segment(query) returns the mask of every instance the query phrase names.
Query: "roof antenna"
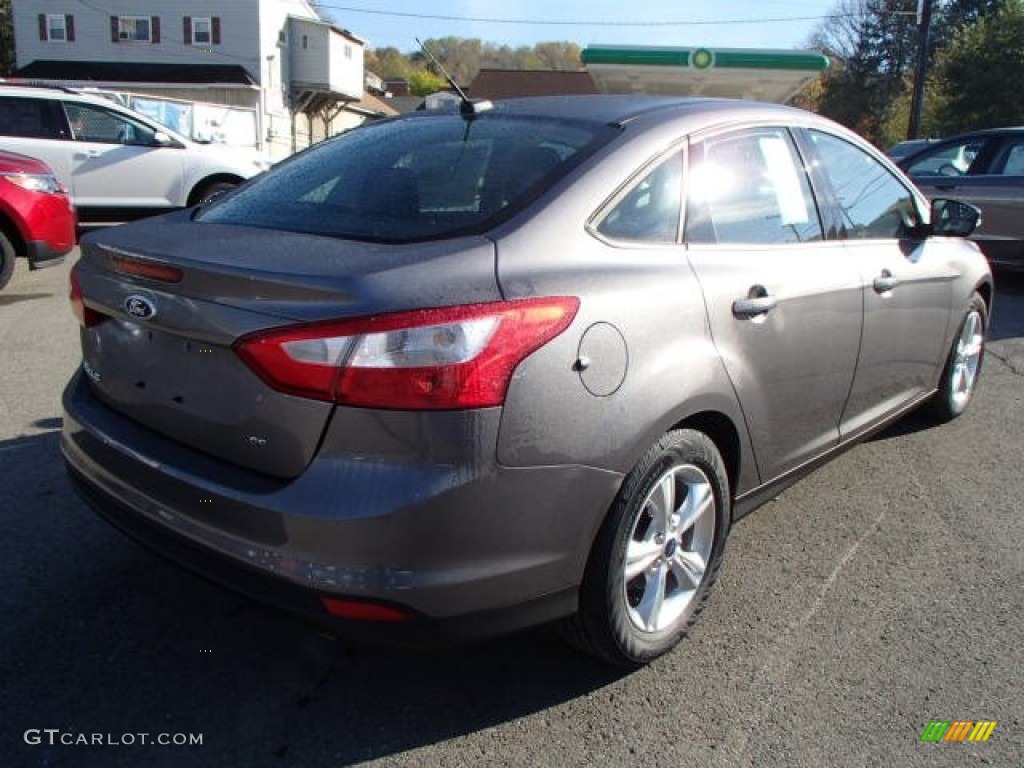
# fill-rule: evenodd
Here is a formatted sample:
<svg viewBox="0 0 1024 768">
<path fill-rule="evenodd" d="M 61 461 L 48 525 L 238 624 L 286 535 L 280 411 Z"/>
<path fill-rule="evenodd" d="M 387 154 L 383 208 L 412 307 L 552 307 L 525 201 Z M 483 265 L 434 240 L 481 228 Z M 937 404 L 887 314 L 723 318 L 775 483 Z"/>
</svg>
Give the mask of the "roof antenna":
<svg viewBox="0 0 1024 768">
<path fill-rule="evenodd" d="M 474 101 L 469 98 L 439 61 L 419 38 L 414 38 L 429 59 L 445 78 L 450 86 L 456 93 L 460 99 L 460 114 L 467 118 L 471 118 L 482 112 L 492 109 L 494 105 L 488 100 L 482 100 Z"/>
</svg>

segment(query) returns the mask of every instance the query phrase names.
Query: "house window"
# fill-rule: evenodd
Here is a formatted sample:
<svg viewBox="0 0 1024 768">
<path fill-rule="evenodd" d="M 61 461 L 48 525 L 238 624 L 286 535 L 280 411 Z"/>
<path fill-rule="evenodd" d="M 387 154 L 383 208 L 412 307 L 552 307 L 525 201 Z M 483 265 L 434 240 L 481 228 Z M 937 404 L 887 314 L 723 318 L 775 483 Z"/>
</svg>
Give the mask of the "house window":
<svg viewBox="0 0 1024 768">
<path fill-rule="evenodd" d="M 219 45 L 221 41 L 221 22 L 220 17 L 196 17 L 184 16 L 183 21 L 183 41 L 185 45 L 197 45 L 202 46 Z"/>
<path fill-rule="evenodd" d="M 350 60 L 352 59 L 352 46 L 347 44 L 344 47 L 344 55 L 345 59 Z"/>
<path fill-rule="evenodd" d="M 67 37 L 66 20 L 64 15 L 48 14 L 46 18 L 47 22 L 47 39 L 50 41 L 66 41 Z"/>
<path fill-rule="evenodd" d="M 43 41 L 58 42 L 71 42 L 75 41 L 74 26 L 74 19 L 72 15 L 54 14 L 38 14 L 39 39 Z"/>
<path fill-rule="evenodd" d="M 121 42 L 152 42 L 152 26 L 150 17 L 135 17 L 119 16 L 117 19 L 117 39 Z"/>
<path fill-rule="evenodd" d="M 211 44 L 212 40 L 211 23 L 211 18 L 196 17 L 192 19 L 192 40 L 193 44 Z"/>
</svg>

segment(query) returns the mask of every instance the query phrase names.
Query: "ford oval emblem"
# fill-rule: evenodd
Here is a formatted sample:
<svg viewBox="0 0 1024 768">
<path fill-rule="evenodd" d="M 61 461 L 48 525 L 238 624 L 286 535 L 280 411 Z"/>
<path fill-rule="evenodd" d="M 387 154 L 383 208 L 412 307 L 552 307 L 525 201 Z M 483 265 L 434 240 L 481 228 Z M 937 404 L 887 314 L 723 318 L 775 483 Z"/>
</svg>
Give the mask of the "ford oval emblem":
<svg viewBox="0 0 1024 768">
<path fill-rule="evenodd" d="M 153 301 L 147 297 L 139 294 L 134 294 L 125 298 L 123 302 L 123 307 L 126 313 L 132 317 L 145 320 L 150 319 L 155 316 L 157 310 Z"/>
</svg>

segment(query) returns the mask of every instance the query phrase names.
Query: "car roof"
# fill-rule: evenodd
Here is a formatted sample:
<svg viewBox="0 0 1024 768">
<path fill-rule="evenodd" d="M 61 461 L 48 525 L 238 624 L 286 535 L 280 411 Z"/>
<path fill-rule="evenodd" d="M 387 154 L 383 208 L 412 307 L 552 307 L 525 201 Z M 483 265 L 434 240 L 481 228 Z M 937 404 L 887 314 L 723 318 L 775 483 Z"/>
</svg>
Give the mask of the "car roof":
<svg viewBox="0 0 1024 768">
<path fill-rule="evenodd" d="M 1004 135 L 1015 135 L 1024 133 L 1024 126 L 1006 126 L 1008 127 L 988 128 L 968 131 L 953 135 L 934 141 L 933 144 L 943 144 L 976 137 L 980 137 Z"/>
<path fill-rule="evenodd" d="M 9 81 L 0 81 L 0 94 L 45 97 L 49 98 L 60 97 L 68 95 L 82 95 L 80 92 L 72 88 L 61 87 L 45 85 L 38 85 L 27 83 L 13 83 Z"/>
<path fill-rule="evenodd" d="M 768 115 L 792 117 L 797 114 L 805 115 L 810 114 L 782 105 L 721 98 L 642 95 L 590 95 L 579 95 L 531 97 L 496 101 L 490 109 L 483 109 L 477 113 L 480 117 L 489 113 L 585 120 L 613 124 L 625 123 L 643 116 L 658 113 L 674 117 L 732 112 L 741 110 Z M 402 117 L 423 117 L 432 114 L 456 112 L 457 106 L 447 109 L 418 111 Z"/>
</svg>

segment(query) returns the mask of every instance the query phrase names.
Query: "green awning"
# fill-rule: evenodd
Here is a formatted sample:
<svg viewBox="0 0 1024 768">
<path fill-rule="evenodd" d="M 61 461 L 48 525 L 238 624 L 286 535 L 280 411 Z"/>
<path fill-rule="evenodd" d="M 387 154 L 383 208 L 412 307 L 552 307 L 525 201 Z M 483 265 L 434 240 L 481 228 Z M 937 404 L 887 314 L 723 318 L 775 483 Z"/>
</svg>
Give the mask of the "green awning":
<svg viewBox="0 0 1024 768">
<path fill-rule="evenodd" d="M 727 49 L 639 46 L 593 45 L 583 50 L 582 59 L 599 90 L 608 93 L 641 93 L 718 96 L 778 102 L 786 102 L 830 67 L 828 58 L 820 52 L 801 50 Z"/>
</svg>

